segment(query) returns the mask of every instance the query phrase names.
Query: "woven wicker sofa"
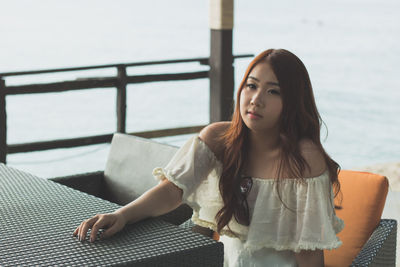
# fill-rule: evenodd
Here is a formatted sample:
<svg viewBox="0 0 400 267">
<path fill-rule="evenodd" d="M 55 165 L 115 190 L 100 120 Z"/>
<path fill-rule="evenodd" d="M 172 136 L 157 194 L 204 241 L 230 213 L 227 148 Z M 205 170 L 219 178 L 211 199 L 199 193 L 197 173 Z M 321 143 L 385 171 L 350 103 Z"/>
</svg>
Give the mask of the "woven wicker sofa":
<svg viewBox="0 0 400 267">
<path fill-rule="evenodd" d="M 152 169 L 155 167 L 162 167 L 166 165 L 178 148 L 173 146 L 157 143 L 147 139 L 131 136 L 124 134 L 115 134 L 112 143 L 108 160 L 106 166 L 105 171 L 101 171 L 70 176 L 52 178 L 51 180 L 98 197 L 123 205 L 131 201 L 153 186 L 158 183 L 152 176 Z M 394 220 L 380 220 L 375 229 L 367 240 L 358 254 L 353 261 L 351 266 L 395 266 L 397 222 Z M 208 236 L 212 237 L 212 232 L 206 229 L 195 226 L 189 220 L 192 214 L 191 208 L 184 204 L 171 212 L 160 217 L 164 220 L 185 228 L 189 228 Z M 352 223 L 345 220 L 345 227 Z"/>
<path fill-rule="evenodd" d="M 105 170 L 101 171 L 62 177 L 58 177 L 50 179 L 56 182 L 121 205 L 125 205 L 138 197 L 149 189 L 156 185 L 158 182 L 152 175 L 152 170 L 156 167 L 164 167 L 179 148 L 174 146 L 158 143 L 148 139 L 133 136 L 125 134 L 116 133 L 113 138 Z M 175 210 L 162 216 L 162 219 L 176 225 L 180 225 L 191 217 L 192 211 L 189 206 L 183 204 Z"/>
</svg>

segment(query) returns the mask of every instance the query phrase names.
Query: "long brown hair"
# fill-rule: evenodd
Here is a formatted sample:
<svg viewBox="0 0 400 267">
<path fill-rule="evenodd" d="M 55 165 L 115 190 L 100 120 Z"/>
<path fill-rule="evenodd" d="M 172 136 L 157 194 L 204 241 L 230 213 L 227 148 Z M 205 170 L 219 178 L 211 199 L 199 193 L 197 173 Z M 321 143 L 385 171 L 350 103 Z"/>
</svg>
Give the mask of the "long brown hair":
<svg viewBox="0 0 400 267">
<path fill-rule="evenodd" d="M 265 60 L 270 64 L 279 82 L 283 106 L 280 121 L 280 130 L 281 158 L 276 179 L 278 188 L 284 169 L 293 178 L 301 179 L 306 169 L 310 167 L 302 156 L 300 151 L 299 144 L 302 139 L 309 139 L 314 143 L 323 155 L 325 159 L 331 182 L 335 190 L 335 195 L 339 194 L 340 188 L 338 177 L 339 165 L 329 157 L 322 146 L 320 139 L 320 129 L 322 122 L 315 103 L 312 87 L 308 73 L 304 65 L 299 58 L 289 51 L 282 49 L 269 49 L 256 56 L 249 65 L 239 86 L 235 108 L 230 126 L 221 137 L 225 147 L 224 153 L 222 157 L 223 170 L 219 183 L 219 188 L 224 204 L 216 216 L 218 232 L 229 223 L 233 216 L 238 220 L 244 213 L 246 218 L 240 218 L 242 224 L 249 225 L 250 221 L 247 206 L 243 207 L 239 204 L 241 198 L 239 186 L 241 181 L 241 174 L 248 148 L 248 134 L 249 130 L 243 121 L 240 112 L 240 95 L 247 81 L 247 77 L 257 63 Z"/>
</svg>

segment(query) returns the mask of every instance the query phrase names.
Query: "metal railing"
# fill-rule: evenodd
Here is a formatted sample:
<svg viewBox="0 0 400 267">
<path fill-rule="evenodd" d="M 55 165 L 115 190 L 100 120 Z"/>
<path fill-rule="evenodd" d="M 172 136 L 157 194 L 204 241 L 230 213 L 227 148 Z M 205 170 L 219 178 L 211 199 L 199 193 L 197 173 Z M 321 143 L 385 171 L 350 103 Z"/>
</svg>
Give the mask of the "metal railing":
<svg viewBox="0 0 400 267">
<path fill-rule="evenodd" d="M 83 90 L 97 88 L 117 88 L 117 94 L 116 108 L 117 114 L 117 123 L 116 132 L 126 133 L 126 93 L 128 84 L 147 83 L 151 82 L 191 80 L 209 78 L 211 70 L 201 71 L 159 74 L 131 75 L 127 75 L 127 68 L 143 66 L 198 62 L 201 65 L 209 65 L 209 58 L 190 58 L 188 59 L 183 59 L 156 61 L 139 62 L 123 64 L 113 64 L 65 68 L 15 72 L 0 73 L 0 162 L 6 163 L 7 154 L 38 151 L 60 148 L 67 148 L 106 143 L 111 141 L 113 133 L 101 135 L 37 142 L 14 144 L 7 144 L 7 126 L 6 95 L 12 95 L 61 92 L 75 90 Z M 7 86 L 4 78 L 11 77 L 29 75 L 91 70 L 98 69 L 109 69 L 112 68 L 117 68 L 117 75 L 113 77 L 80 78 L 74 80 L 46 83 L 17 85 Z M 128 133 L 130 134 L 147 138 L 152 138 L 170 136 L 193 133 L 199 131 L 204 125 L 195 126 Z M 233 56 L 234 59 L 239 58 L 251 57 L 254 55 L 248 54 Z"/>
</svg>

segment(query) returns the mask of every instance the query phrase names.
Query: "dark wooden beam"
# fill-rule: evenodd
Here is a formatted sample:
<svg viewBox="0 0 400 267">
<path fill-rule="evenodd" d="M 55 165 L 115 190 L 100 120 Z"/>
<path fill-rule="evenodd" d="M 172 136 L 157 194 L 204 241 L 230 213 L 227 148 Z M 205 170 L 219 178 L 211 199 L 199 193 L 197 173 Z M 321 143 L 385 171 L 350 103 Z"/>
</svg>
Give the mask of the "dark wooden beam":
<svg viewBox="0 0 400 267">
<path fill-rule="evenodd" d="M 208 78 L 209 76 L 209 71 L 199 71 L 197 72 L 176 73 L 166 74 L 160 74 L 144 75 L 128 76 L 127 79 L 128 83 L 139 83 L 156 82 L 164 81 L 185 80 L 191 80 L 195 79 Z"/>
<path fill-rule="evenodd" d="M 0 77 L 15 76 L 32 75 L 49 73 L 64 72 L 86 70 L 99 69 L 110 68 L 114 68 L 122 65 L 120 64 L 107 64 L 103 65 L 97 65 L 77 67 L 64 68 L 46 69 L 38 70 L 24 71 L 10 72 L 0 73 Z M 202 65 L 208 65 L 209 58 L 203 58 L 199 58 L 177 59 L 173 60 L 151 61 L 136 62 L 123 64 L 126 67 L 144 66 L 169 64 L 182 63 L 198 62 Z M 238 55 L 233 58 L 240 58 L 251 57 L 254 55 L 246 54 L 241 54 L 243 55 Z"/>
<path fill-rule="evenodd" d="M 118 67 L 122 65 L 126 67 L 142 66 L 157 65 L 170 64 L 183 63 L 198 62 L 203 65 L 203 62 L 208 60 L 208 58 L 200 57 L 202 58 L 197 58 L 175 59 L 170 60 L 152 61 L 135 62 L 123 64 L 113 64 L 95 65 L 78 67 L 62 68 L 49 69 L 35 70 L 26 71 L 10 72 L 0 73 L 1 77 L 13 76 L 30 75 L 60 72 L 79 71 L 83 70 L 96 69 L 113 68 Z"/>
<path fill-rule="evenodd" d="M 112 138 L 113 134 L 102 135 L 76 138 L 58 140 L 38 142 L 27 143 L 15 144 L 8 145 L 8 154 L 18 153 L 38 151 L 42 151 L 46 150 L 62 148 L 67 148 L 83 146 L 99 144 L 110 142 Z"/>
<path fill-rule="evenodd" d="M 9 154 L 26 152 L 41 151 L 60 148 L 68 148 L 91 145 L 106 143 L 111 142 L 113 136 L 113 132 L 109 134 L 101 135 L 58 140 L 38 142 L 27 143 L 19 144 L 14 144 L 8 145 L 7 150 Z M 154 138 L 171 136 L 194 133 L 199 132 L 206 125 L 202 125 L 198 126 L 194 126 L 175 128 L 156 130 L 137 132 L 132 132 L 128 134 L 146 138 Z"/>
<path fill-rule="evenodd" d="M 127 92 L 126 93 L 127 82 L 127 78 L 126 67 L 124 66 L 119 66 L 118 68 L 118 72 L 117 99 L 117 132 L 124 133 L 126 132 L 126 102 L 127 102 L 126 98 Z"/>
<path fill-rule="evenodd" d="M 231 118 L 233 103 L 234 81 L 234 72 L 232 50 L 232 29 L 225 29 L 219 30 L 211 29 L 211 39 L 210 62 L 210 122 L 223 121 L 230 120 Z"/>
<path fill-rule="evenodd" d="M 6 90 L 6 94 L 9 95 L 26 94 L 62 92 L 72 90 L 76 90 L 98 88 L 111 88 L 117 86 L 117 79 L 114 77 L 107 77 L 103 78 L 99 77 L 100 78 L 77 79 L 79 80 L 51 83 L 35 84 L 12 86 L 7 86 Z"/>
<path fill-rule="evenodd" d="M 6 163 L 7 149 L 7 125 L 6 106 L 6 101 L 5 86 L 5 82 L 0 76 L 0 162 L 5 163 Z"/>
<path fill-rule="evenodd" d="M 7 86 L 5 90 L 6 95 L 28 94 L 41 93 L 48 93 L 61 92 L 75 90 L 101 88 L 107 88 L 118 87 L 119 83 L 119 77 L 97 77 L 95 78 L 82 78 L 77 80 L 52 83 L 35 84 L 12 86 Z M 147 75 L 125 76 L 125 83 L 141 83 L 165 81 L 182 80 L 189 80 L 207 78 L 210 72 L 206 71 L 199 71 L 197 72 L 163 74 L 153 74 Z"/>
</svg>

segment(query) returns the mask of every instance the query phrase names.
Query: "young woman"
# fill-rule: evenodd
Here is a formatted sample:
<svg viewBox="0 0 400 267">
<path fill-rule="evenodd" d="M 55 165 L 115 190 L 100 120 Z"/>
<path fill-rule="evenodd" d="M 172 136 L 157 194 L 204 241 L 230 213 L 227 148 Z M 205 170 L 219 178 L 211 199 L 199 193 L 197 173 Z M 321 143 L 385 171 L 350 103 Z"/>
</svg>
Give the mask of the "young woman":
<svg viewBox="0 0 400 267">
<path fill-rule="evenodd" d="M 260 53 L 250 64 L 239 87 L 236 105 L 232 121 L 214 123 L 204 128 L 199 135 L 191 138 L 177 153 L 165 168 L 155 168 L 154 175 L 162 181 L 136 200 L 112 213 L 98 215 L 83 222 L 74 232 L 81 240 L 85 239 L 88 229 L 92 228 L 90 240 L 94 241 L 99 228 L 105 228 L 104 237 L 110 236 L 122 229 L 126 223 L 133 223 L 145 218 L 159 216 L 174 209 L 184 202 L 190 205 L 194 211 L 192 219 L 194 223 L 217 231 L 221 236 L 220 240 L 224 243 L 225 266 L 324 266 L 323 249 L 338 248 L 342 244 L 336 235 L 343 227 L 343 221 L 336 217 L 332 198 L 340 191 L 337 175 L 339 167 L 327 154 L 320 143 L 320 130 L 321 120 L 317 110 L 308 73 L 302 62 L 291 52 L 281 49 L 271 49 Z"/>
</svg>

